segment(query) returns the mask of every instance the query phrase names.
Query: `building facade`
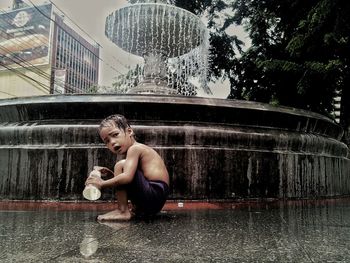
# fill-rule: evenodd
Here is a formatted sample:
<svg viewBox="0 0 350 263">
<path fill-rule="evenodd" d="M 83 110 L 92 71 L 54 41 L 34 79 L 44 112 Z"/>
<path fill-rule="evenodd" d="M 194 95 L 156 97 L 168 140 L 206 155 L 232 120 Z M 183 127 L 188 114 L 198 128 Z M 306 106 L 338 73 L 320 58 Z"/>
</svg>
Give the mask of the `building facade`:
<svg viewBox="0 0 350 263">
<path fill-rule="evenodd" d="M 30 7 L 26 6 L 11 10 L 7 12 L 0 13 L 0 98 L 41 95 L 59 93 L 81 93 L 88 92 L 91 87 L 97 86 L 98 82 L 99 60 L 99 46 L 91 43 L 66 24 L 64 20 L 53 8 L 51 4 Z"/>
<path fill-rule="evenodd" d="M 62 17 L 54 13 L 54 17 L 55 21 L 53 31 L 52 58 L 52 87 L 54 87 L 53 93 L 83 93 L 88 91 L 91 87 L 96 86 L 98 82 L 99 60 L 99 47 L 92 45 L 85 39 L 64 23 Z M 65 83 L 63 91 L 63 85 L 59 85 L 61 80 Z"/>
</svg>

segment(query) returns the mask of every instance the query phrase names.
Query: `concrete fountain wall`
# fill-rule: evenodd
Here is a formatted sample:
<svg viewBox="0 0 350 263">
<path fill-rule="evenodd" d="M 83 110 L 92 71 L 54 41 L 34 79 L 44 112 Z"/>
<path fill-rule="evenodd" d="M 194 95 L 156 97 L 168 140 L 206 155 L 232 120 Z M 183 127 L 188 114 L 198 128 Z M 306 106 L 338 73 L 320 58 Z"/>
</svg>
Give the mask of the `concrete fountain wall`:
<svg viewBox="0 0 350 263">
<path fill-rule="evenodd" d="M 311 112 L 242 101 L 153 95 L 64 95 L 0 100 L 0 199 L 37 200 L 82 200 L 81 194 L 86 176 L 94 165 L 113 167 L 116 158 L 109 153 L 98 137 L 97 128 L 100 120 L 109 115 L 117 113 L 124 114 L 130 121 L 137 135 L 139 141 L 154 147 L 164 159 L 169 170 L 171 181 L 171 199 L 222 199 L 263 197 L 274 198 L 306 198 L 350 195 L 350 163 L 347 146 L 339 141 L 342 135 L 342 129 L 326 117 Z M 103 200 L 112 198 L 113 191 L 104 191 Z"/>
</svg>

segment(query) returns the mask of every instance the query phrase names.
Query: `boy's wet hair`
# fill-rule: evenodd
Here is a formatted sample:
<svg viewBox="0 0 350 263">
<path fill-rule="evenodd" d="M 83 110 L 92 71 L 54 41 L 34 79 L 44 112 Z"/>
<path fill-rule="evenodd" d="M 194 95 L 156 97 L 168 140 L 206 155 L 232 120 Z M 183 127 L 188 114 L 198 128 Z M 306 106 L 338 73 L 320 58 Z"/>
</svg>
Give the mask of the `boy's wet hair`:
<svg viewBox="0 0 350 263">
<path fill-rule="evenodd" d="M 129 127 L 131 127 L 128 122 L 126 118 L 122 115 L 118 114 L 113 114 L 115 115 L 111 115 L 102 120 L 99 126 L 99 132 L 105 127 L 116 127 L 124 131 Z"/>
</svg>

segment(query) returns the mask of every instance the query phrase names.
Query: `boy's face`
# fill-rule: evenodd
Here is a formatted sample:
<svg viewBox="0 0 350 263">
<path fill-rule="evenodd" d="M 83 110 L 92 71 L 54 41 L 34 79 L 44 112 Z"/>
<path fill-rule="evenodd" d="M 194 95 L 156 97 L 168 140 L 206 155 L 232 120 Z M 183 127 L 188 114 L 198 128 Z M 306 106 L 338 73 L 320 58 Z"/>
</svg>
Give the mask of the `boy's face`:
<svg viewBox="0 0 350 263">
<path fill-rule="evenodd" d="M 122 154 L 126 153 L 128 149 L 133 143 L 132 138 L 133 134 L 133 130 L 129 127 L 124 131 L 115 126 L 110 126 L 108 127 L 103 127 L 100 131 L 100 136 L 103 141 L 106 145 L 108 149 L 112 152 L 116 154 Z"/>
</svg>

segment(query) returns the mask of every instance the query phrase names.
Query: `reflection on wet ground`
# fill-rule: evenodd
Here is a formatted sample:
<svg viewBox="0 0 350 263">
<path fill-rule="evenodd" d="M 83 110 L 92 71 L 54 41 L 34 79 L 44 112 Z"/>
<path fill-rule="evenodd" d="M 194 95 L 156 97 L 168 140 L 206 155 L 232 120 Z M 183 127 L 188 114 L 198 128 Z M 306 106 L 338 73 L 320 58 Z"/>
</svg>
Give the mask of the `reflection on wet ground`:
<svg viewBox="0 0 350 263">
<path fill-rule="evenodd" d="M 192 262 L 350 262 L 350 199 L 341 199 L 330 202 L 299 202 L 275 205 L 250 205 L 234 209 L 210 209 L 168 210 L 151 219 L 143 220 L 138 219 L 130 222 L 97 223 L 95 219 L 99 211 L 65 211 L 50 209 L 26 211 L 8 209 L 0 211 L 0 241 L 1 253 L 0 262 Z"/>
</svg>

